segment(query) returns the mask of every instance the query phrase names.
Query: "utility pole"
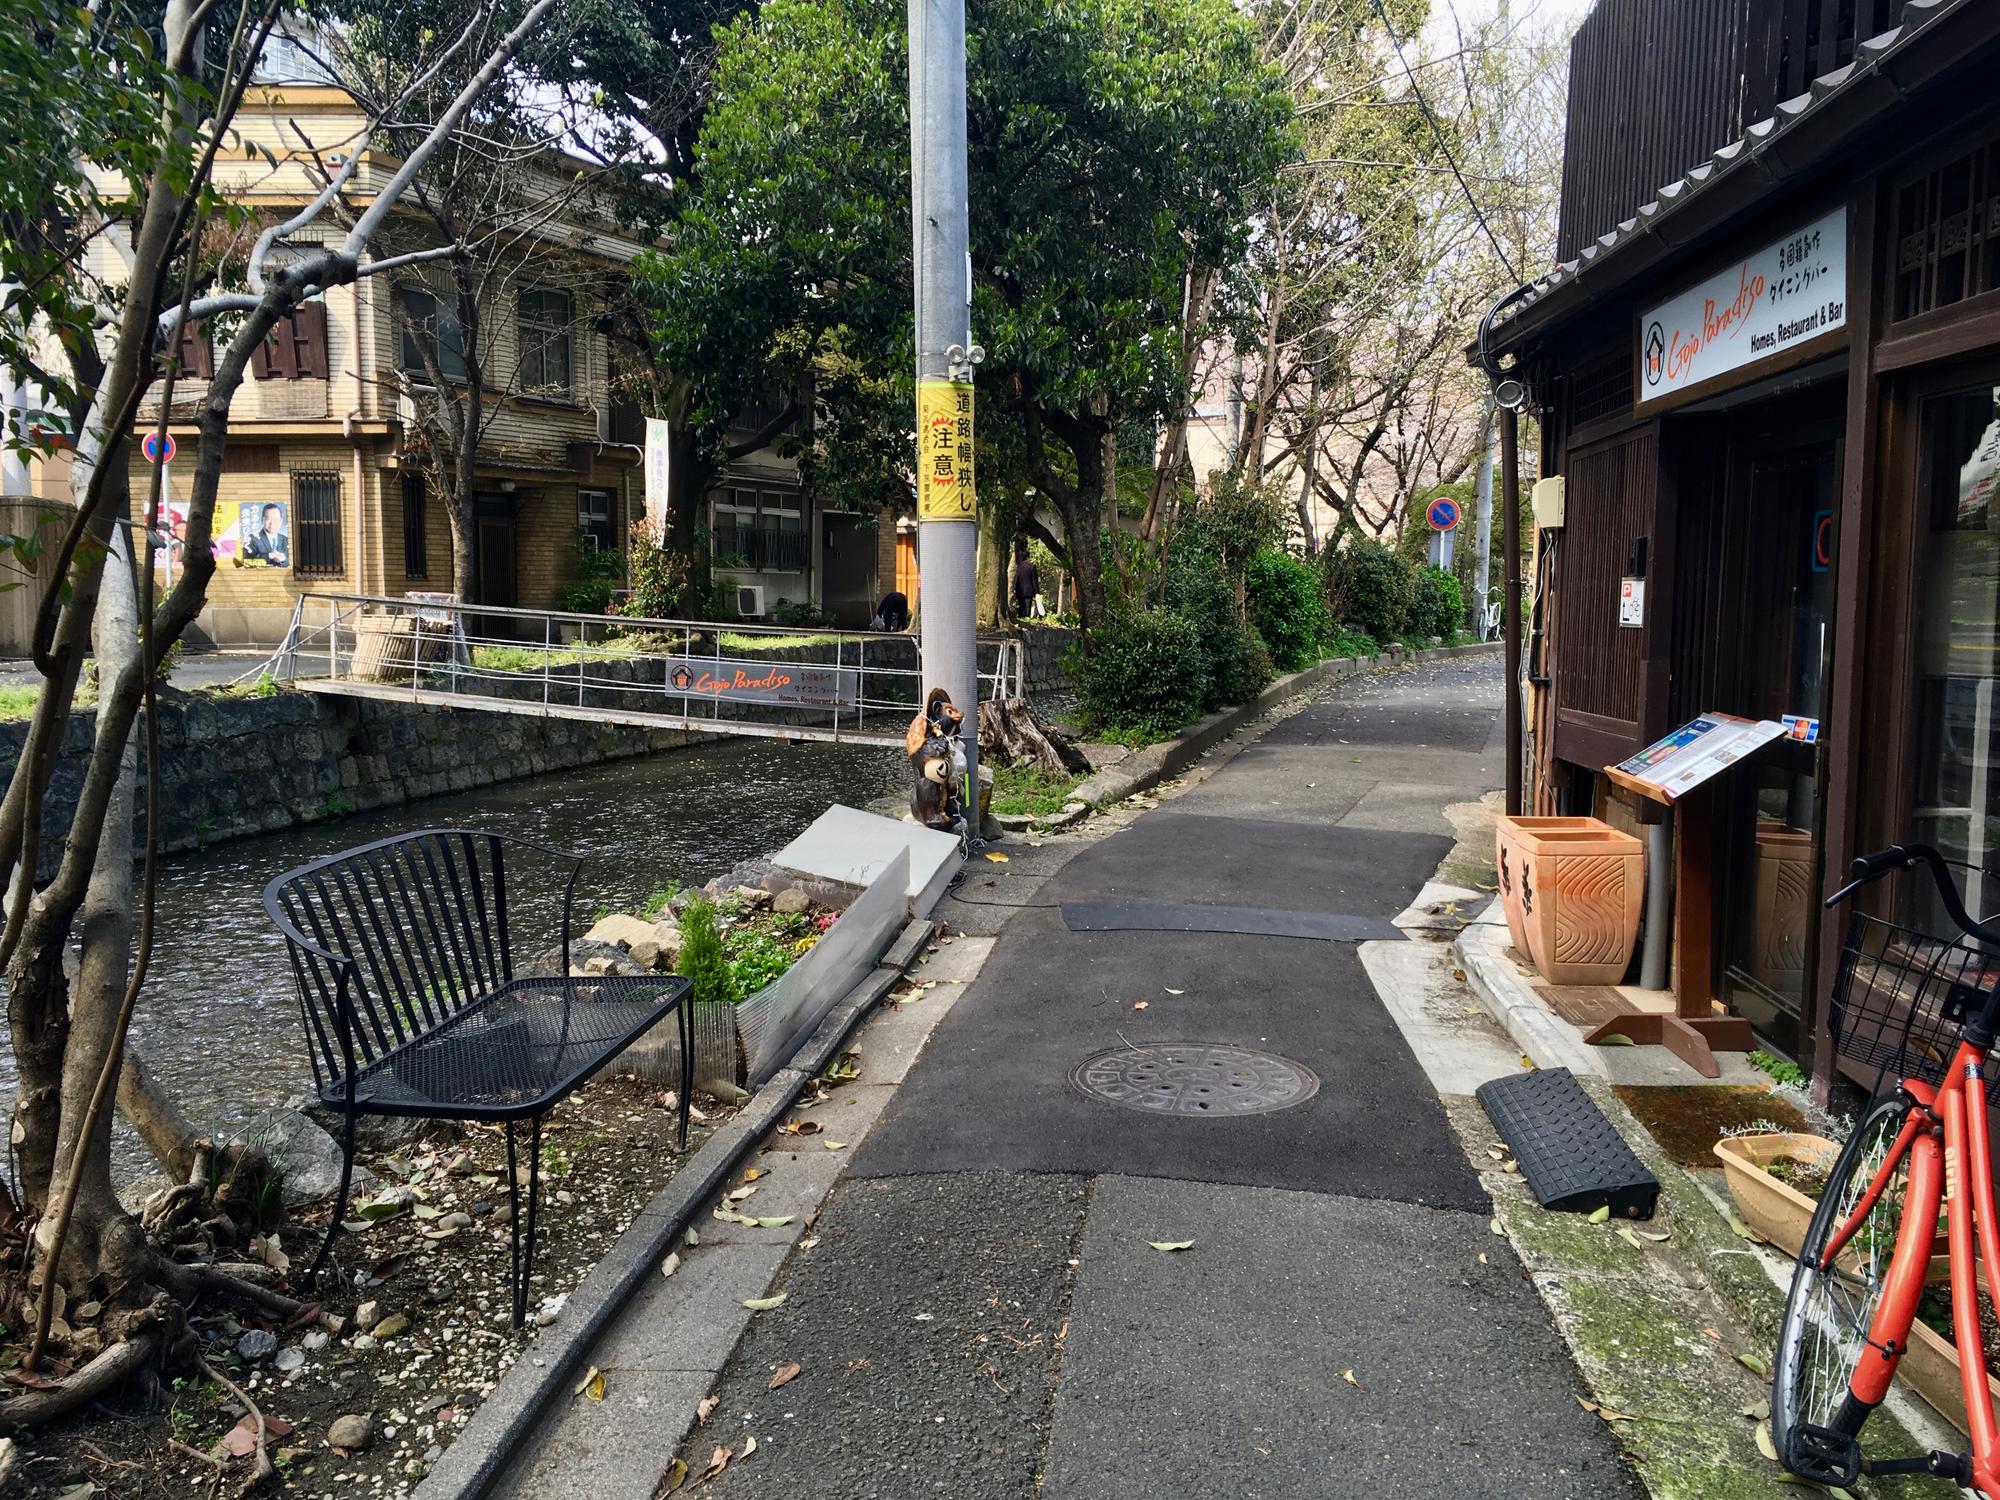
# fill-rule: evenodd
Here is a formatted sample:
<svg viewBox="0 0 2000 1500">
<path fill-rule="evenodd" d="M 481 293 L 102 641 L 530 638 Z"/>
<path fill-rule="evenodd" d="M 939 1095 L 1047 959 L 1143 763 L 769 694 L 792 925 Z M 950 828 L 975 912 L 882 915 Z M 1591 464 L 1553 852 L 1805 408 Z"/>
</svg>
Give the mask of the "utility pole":
<svg viewBox="0 0 2000 1500">
<path fill-rule="evenodd" d="M 1480 430 L 1480 455 L 1475 494 L 1475 536 L 1474 603 L 1480 638 L 1485 639 L 1492 623 L 1489 601 L 1491 586 L 1491 532 L 1494 467 L 1494 404 L 1490 391 L 1483 406 Z"/>
<path fill-rule="evenodd" d="M 976 837 L 979 823 L 976 585 L 978 531 L 973 469 L 973 370 L 982 355 L 971 339 L 964 0 L 909 0 L 917 424 L 916 460 L 921 578 L 920 641 L 924 690 L 942 686 L 964 714 L 968 825 Z"/>
<path fill-rule="evenodd" d="M 1505 769 L 1505 812 L 1512 817 L 1525 813 L 1523 793 L 1523 728 L 1521 666 L 1520 574 L 1518 417 L 1515 406 L 1507 405 L 1499 409 L 1503 517 L 1502 619 L 1506 678 L 1503 717 L 1507 762 Z"/>
</svg>

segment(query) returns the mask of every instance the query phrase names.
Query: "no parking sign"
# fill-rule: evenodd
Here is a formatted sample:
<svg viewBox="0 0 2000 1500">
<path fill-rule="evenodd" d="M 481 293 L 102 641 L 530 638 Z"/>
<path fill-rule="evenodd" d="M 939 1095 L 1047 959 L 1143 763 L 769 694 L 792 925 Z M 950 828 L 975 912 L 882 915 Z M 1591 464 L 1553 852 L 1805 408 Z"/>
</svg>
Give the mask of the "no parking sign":
<svg viewBox="0 0 2000 1500">
<path fill-rule="evenodd" d="M 1431 502 L 1427 511 L 1428 522 L 1433 531 L 1448 532 L 1456 529 L 1460 523 L 1460 508 L 1457 500 L 1442 495 Z"/>
</svg>

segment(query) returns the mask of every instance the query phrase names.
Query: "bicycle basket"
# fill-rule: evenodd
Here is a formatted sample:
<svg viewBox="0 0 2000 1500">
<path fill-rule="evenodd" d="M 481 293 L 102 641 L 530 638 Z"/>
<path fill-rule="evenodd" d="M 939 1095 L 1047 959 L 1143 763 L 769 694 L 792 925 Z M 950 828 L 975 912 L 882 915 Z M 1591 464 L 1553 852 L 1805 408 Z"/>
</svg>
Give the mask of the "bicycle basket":
<svg viewBox="0 0 2000 1500">
<path fill-rule="evenodd" d="M 1847 941 L 1841 953 L 1830 1013 L 1837 1050 L 1852 1063 L 1881 1068 L 1883 1078 L 1918 1078 L 1933 1084 L 1941 1082 L 1966 1020 L 2000 978 L 2000 954 L 1988 953 L 1967 938 L 1944 939 L 1858 912 L 1851 917 Z"/>
</svg>

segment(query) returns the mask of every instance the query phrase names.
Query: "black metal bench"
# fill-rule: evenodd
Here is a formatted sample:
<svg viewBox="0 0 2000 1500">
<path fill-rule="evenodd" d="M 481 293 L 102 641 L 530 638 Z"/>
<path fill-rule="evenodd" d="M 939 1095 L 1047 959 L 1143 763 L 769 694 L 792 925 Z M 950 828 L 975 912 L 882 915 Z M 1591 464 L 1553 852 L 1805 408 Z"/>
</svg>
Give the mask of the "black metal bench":
<svg viewBox="0 0 2000 1500">
<path fill-rule="evenodd" d="M 514 1326 L 522 1324 L 534 1255 L 541 1127 L 547 1112 L 671 1012 L 679 1017 L 678 1147 L 686 1149 L 693 1070 L 692 1003 L 688 979 L 670 975 L 569 978 L 570 910 L 582 857 L 492 832 L 431 828 L 387 839 L 309 863 L 271 880 L 263 895 L 267 912 L 288 940 L 319 1098 L 344 1117 L 342 1179 L 327 1234 L 305 1277 L 309 1286 L 322 1268 L 343 1222 L 352 1180 L 356 1120 L 363 1114 L 500 1122 L 506 1129 Z M 508 919 L 506 848 L 511 845 L 567 862 L 558 976 L 517 978 Z M 531 1122 L 525 1255 L 515 1125 Z"/>
</svg>

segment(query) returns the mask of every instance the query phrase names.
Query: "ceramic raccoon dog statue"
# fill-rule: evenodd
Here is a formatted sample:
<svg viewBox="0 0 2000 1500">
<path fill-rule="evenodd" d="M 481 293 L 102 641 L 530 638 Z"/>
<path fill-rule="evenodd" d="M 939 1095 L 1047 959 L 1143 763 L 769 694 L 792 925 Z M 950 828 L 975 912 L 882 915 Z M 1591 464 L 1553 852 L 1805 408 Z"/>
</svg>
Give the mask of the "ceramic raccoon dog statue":
<svg viewBox="0 0 2000 1500">
<path fill-rule="evenodd" d="M 949 832 L 964 832 L 963 782 L 967 767 L 960 732 L 965 717 L 942 687 L 931 690 L 923 710 L 913 717 L 906 735 L 906 749 L 914 776 L 911 807 L 914 818 L 919 824 Z"/>
</svg>

